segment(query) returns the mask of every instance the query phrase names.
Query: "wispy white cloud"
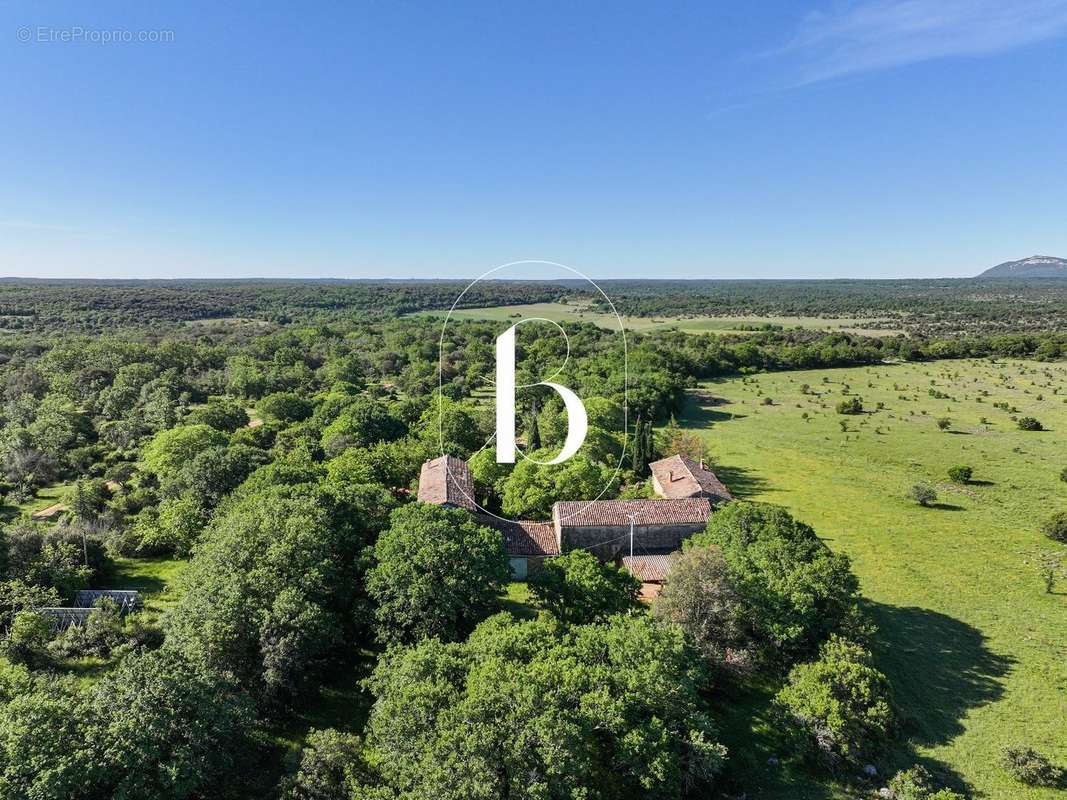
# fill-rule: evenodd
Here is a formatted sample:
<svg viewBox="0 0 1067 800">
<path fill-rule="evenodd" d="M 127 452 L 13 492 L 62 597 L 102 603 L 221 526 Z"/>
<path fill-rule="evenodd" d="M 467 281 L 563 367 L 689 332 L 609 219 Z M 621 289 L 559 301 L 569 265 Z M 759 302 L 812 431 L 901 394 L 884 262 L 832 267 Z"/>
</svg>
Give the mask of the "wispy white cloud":
<svg viewBox="0 0 1067 800">
<path fill-rule="evenodd" d="M 860 72 L 889 68 L 940 58 L 994 54 L 1067 34 L 1067 0 L 861 0 L 843 5 L 832 11 L 811 12 L 804 17 L 794 38 L 783 47 L 766 55 L 797 60 L 798 64 L 795 84 L 806 84 Z"/>
</svg>

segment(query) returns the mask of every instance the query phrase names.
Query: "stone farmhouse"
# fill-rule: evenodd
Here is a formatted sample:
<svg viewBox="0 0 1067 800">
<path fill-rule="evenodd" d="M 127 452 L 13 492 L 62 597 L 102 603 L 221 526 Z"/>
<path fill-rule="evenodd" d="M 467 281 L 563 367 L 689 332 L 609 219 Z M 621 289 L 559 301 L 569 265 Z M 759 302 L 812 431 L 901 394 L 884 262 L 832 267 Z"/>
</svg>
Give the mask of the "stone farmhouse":
<svg viewBox="0 0 1067 800">
<path fill-rule="evenodd" d="M 603 561 L 617 563 L 642 580 L 644 596 L 654 596 L 665 581 L 674 559 L 668 556 L 680 549 L 683 540 L 705 528 L 715 505 L 733 499 L 727 487 L 701 462 L 677 455 L 649 464 L 658 499 L 574 501 L 558 501 L 553 505 L 551 522 L 508 521 L 480 512 L 476 504 L 474 484 L 466 461 L 447 455 L 422 464 L 417 500 L 471 512 L 480 522 L 502 533 L 514 576 L 522 580 L 539 569 L 544 560 L 576 548 L 587 549 Z"/>
</svg>

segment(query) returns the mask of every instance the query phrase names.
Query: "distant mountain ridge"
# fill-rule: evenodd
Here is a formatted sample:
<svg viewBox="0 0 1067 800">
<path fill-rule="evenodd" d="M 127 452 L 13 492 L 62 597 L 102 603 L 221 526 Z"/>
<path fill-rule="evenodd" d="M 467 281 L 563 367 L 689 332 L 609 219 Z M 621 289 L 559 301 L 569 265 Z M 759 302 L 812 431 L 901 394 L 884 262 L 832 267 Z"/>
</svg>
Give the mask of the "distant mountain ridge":
<svg viewBox="0 0 1067 800">
<path fill-rule="evenodd" d="M 1001 263 L 981 273 L 978 277 L 985 278 L 1037 278 L 1060 277 L 1067 278 L 1067 259 L 1056 257 L 1036 255 L 1023 259 Z"/>
</svg>

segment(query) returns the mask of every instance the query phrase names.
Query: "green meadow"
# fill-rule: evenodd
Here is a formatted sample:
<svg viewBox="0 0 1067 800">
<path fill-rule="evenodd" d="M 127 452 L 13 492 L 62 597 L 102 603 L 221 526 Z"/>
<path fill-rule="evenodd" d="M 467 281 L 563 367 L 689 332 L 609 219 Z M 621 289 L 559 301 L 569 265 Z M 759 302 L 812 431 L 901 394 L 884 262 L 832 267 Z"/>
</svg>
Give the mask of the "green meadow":
<svg viewBox="0 0 1067 800">
<path fill-rule="evenodd" d="M 869 612 L 879 628 L 875 646 L 880 666 L 890 678 L 905 721 L 887 762 L 894 769 L 921 761 L 948 782 L 981 798 L 1051 800 L 1063 792 L 1025 787 L 1012 780 L 996 765 L 1004 745 L 1028 744 L 1067 765 L 1067 580 L 1050 594 L 1025 556 L 1032 548 L 1067 549 L 1040 534 L 1040 523 L 1055 510 L 1067 509 L 1067 485 L 1058 476 L 1067 462 L 1067 365 L 980 360 L 767 374 L 710 382 L 693 392 L 680 423 L 705 435 L 719 474 L 740 498 L 778 503 L 815 528 L 831 548 L 850 555 Z M 744 756 L 750 798 L 828 798 L 842 795 L 793 767 L 767 767 L 767 758 L 778 755 L 768 705 L 770 690 L 736 698 L 737 717 L 754 717 Z M 919 480 L 935 484 L 939 499 L 930 507 L 921 507 L 905 495 Z M 850 417 L 835 412 L 838 401 L 849 395 L 860 395 L 866 413 Z M 963 486 L 950 482 L 946 471 L 957 463 L 974 467 L 973 481 Z M 1035 416 L 1048 430 L 1025 433 L 1015 423 L 1018 416 Z"/>
<path fill-rule="evenodd" d="M 850 331 L 857 334 L 882 335 L 900 332 L 896 329 L 872 329 L 868 327 L 875 321 L 854 318 L 781 316 L 706 316 L 643 317 L 621 317 L 626 330 L 642 332 L 675 328 L 688 333 L 716 332 L 721 333 L 742 333 L 756 329 L 763 325 L 773 325 L 788 329 L 796 328 Z M 509 305 L 484 308 L 457 309 L 451 312 L 452 319 L 475 320 L 501 320 L 538 317 L 558 322 L 588 322 L 607 329 L 619 330 L 619 318 L 610 313 L 601 313 L 584 304 L 572 303 L 537 303 L 533 304 Z M 445 317 L 448 312 L 419 312 L 429 316 Z"/>
</svg>

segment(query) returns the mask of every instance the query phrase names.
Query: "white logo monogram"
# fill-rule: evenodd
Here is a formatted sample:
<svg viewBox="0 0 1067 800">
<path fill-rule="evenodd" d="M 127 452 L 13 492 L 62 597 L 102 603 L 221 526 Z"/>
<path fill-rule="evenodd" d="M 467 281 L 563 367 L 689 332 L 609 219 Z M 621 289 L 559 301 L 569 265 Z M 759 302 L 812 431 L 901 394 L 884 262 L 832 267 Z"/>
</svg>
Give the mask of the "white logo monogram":
<svg viewBox="0 0 1067 800">
<path fill-rule="evenodd" d="M 516 463 L 515 429 L 515 347 L 517 325 L 539 318 L 529 318 L 513 325 L 496 339 L 496 459 L 498 463 Z M 527 386 L 546 386 L 556 391 L 563 401 L 567 415 L 568 429 L 563 448 L 560 453 L 550 460 L 536 463 L 551 465 L 562 463 L 577 453 L 586 438 L 588 427 L 587 415 L 583 402 L 571 389 L 550 381 L 539 381 Z M 558 326 L 566 339 L 566 333 Z"/>
</svg>

